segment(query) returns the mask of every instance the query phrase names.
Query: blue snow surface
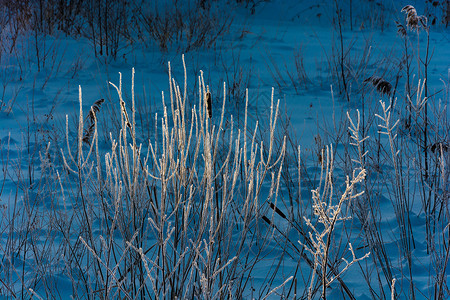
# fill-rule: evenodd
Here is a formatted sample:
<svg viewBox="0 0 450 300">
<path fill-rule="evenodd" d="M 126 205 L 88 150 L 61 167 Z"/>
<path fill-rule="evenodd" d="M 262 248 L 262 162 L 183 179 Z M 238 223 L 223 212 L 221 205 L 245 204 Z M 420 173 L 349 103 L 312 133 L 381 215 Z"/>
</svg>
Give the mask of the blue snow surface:
<svg viewBox="0 0 450 300">
<path fill-rule="evenodd" d="M 444 17 L 450 18 L 450 4 L 446 1 L 392 1 L 388 0 L 334 1 L 273 0 L 259 1 L 205 0 L 216 15 L 230 21 L 225 31 L 208 47 L 188 48 L 185 38 L 171 43 L 164 49 L 150 38 L 144 38 L 145 42 L 132 42 L 121 39 L 116 57 L 95 54 L 92 41 L 82 35 L 74 37 L 57 30 L 36 37 L 34 31 L 26 32 L 18 39 L 15 52 L 7 51 L 9 44 L 3 43 L 1 56 L 0 157 L 2 166 L 0 176 L 0 298 L 87 298 L 85 289 L 76 285 L 84 275 L 68 274 L 66 260 L 71 254 L 61 247 L 68 239 L 75 247 L 85 247 L 77 235 L 65 236 L 59 230 L 66 226 L 81 226 L 79 219 L 73 218 L 70 224 L 58 223 L 63 215 L 69 216 L 83 209 L 76 176 L 60 182 L 57 177 L 65 177 L 61 153 L 75 149 L 81 90 L 84 116 L 98 99 L 106 99 L 98 115 L 100 146 L 105 155 L 111 151 L 110 131 L 114 139 L 119 140 L 120 102 L 112 83 L 118 85 L 120 73 L 127 107 L 131 113 L 131 75 L 135 68 L 135 99 L 143 107 L 137 119 L 138 141 L 148 151 L 148 139 L 153 138 L 155 113 L 160 120 L 164 114 L 161 93 L 169 100 L 168 61 L 173 77 L 182 90 L 184 85 L 183 54 L 186 64 L 189 108 L 198 104 L 198 80 L 201 70 L 213 97 L 214 108 L 222 106 L 224 81 L 227 91 L 225 117 L 242 126 L 246 89 L 248 89 L 249 131 L 253 132 L 256 120 L 266 135 L 273 88 L 275 101 L 280 100 L 280 130 L 291 137 L 292 143 L 287 150 L 293 159 L 282 167 L 291 173 L 293 186 L 283 185 L 279 192 L 278 206 L 288 217 L 283 217 L 265 203 L 267 216 L 273 216 L 273 226 L 262 221 L 253 228 L 274 234 L 248 276 L 242 297 L 246 299 L 307 299 L 312 270 L 304 257 L 314 261 L 314 256 L 297 241 L 302 240 L 298 225 L 308 234 L 309 229 L 304 218 L 312 218 L 311 191 L 319 186 L 321 149 L 333 143 L 335 159 L 336 195 L 340 193 L 352 166 L 343 163 L 347 157 L 358 152 L 348 142 L 347 112 L 355 120 L 358 113 L 365 115 L 370 138 L 378 138 L 383 145 L 379 150 L 383 158 L 368 175 L 370 187 L 359 184 L 357 190 L 371 189 L 371 198 L 376 198 L 376 213 L 365 221 L 375 223 L 383 244 L 369 247 L 365 222 L 356 215 L 336 225 L 333 257 L 352 261 L 348 243 L 352 242 L 357 258 L 371 252 L 367 258 L 352 265 L 327 288 L 328 299 L 369 299 L 389 299 L 392 292 L 396 299 L 432 299 L 443 288 L 440 299 L 448 298 L 449 220 L 448 202 L 450 161 L 448 124 L 450 113 L 450 25 L 441 22 Z M 429 26 L 429 62 L 427 66 L 428 101 L 430 121 L 443 126 L 445 132 L 430 132 L 435 141 L 444 141 L 442 153 L 429 161 L 439 167 L 435 181 L 421 182 L 420 167 L 411 157 L 429 150 L 413 148 L 414 141 L 420 141 L 419 128 L 412 128 L 411 144 L 396 144 L 402 151 L 395 155 L 404 169 L 395 169 L 389 155 L 388 137 L 379 133 L 382 113 L 380 101 L 397 104 L 392 110 L 392 118 L 400 119 L 397 135 L 406 141 L 401 112 L 409 101 L 419 108 L 421 100 L 418 87 L 423 84 L 427 37 L 425 30 L 417 33 L 407 28 L 410 57 L 412 99 L 406 99 L 406 77 L 404 60 L 405 42 L 399 34 L 395 21 L 406 26 L 406 14 L 400 10 L 407 5 L 413 5 L 419 15 L 426 15 Z M 177 9 L 187 9 L 194 1 L 166 0 L 142 9 L 156 10 L 162 15 Z M 366 79 L 377 76 L 391 83 L 395 99 L 381 94 Z M 342 38 L 348 98 L 342 85 L 340 63 Z M 406 195 L 397 194 L 395 175 L 397 171 L 409 181 L 402 188 Z M 2 40 L 11 42 L 13 27 L 0 28 Z M 259 242 L 252 240 L 242 247 L 251 254 L 257 251 Z M 316 273 L 315 281 L 313 298 L 320 299 L 321 283 Z M 102 224 L 93 222 L 93 231 L 99 246 Z M 125 237 L 116 231 L 118 250 L 126 248 Z M 80 267 L 88 277 L 95 277 L 90 264 Z M 297 149 L 301 149 L 302 169 L 299 175 L 297 168 Z M 330 280 L 346 265 L 340 261 L 337 272 L 327 271 Z M 429 194 L 435 206 L 426 206 L 422 199 Z M 268 185 L 263 185 L 261 200 L 270 193 Z M 290 192 L 305 200 L 290 202 Z M 86 182 L 87 193 L 96 190 L 92 183 Z M 356 204 L 347 204 L 347 212 L 358 209 Z M 409 206 L 399 207 L 403 195 Z M 69 125 L 69 137 L 66 141 L 66 117 Z M 436 210 L 430 218 L 425 207 Z M 391 288 L 392 278 L 396 278 L 394 293 Z M 302 188 L 298 186 L 297 177 L 302 177 Z M 345 282 L 346 292 L 338 280 Z M 439 189 L 431 188 L 439 182 Z"/>
</svg>

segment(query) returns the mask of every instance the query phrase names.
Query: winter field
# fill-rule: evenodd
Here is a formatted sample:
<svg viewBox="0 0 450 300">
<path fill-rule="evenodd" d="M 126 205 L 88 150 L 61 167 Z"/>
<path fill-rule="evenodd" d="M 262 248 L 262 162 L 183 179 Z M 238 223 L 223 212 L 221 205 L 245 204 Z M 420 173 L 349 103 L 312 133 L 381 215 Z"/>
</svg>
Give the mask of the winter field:
<svg viewBox="0 0 450 300">
<path fill-rule="evenodd" d="M 445 299 L 449 299 L 450 219 L 450 0 L 404 0 L 185 0 L 1 0 L 0 5 L 0 299 Z"/>
</svg>

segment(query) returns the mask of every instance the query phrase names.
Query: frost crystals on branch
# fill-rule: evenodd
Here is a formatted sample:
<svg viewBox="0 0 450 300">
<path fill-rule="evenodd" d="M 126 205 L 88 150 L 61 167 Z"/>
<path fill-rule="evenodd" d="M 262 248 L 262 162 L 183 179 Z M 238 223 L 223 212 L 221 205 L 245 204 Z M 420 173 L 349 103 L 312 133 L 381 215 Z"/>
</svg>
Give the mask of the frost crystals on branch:
<svg viewBox="0 0 450 300">
<path fill-rule="evenodd" d="M 322 172 L 325 167 L 325 174 L 321 179 L 321 183 L 317 189 L 312 190 L 313 210 L 314 215 L 317 219 L 317 222 L 323 225 L 323 229 L 321 230 L 311 222 L 312 221 L 304 216 L 305 223 L 310 227 L 309 237 L 312 247 L 309 247 L 300 241 L 299 242 L 314 258 L 314 265 L 308 293 L 308 299 L 312 299 L 316 272 L 322 281 L 322 298 L 326 300 L 326 289 L 333 281 L 341 276 L 351 265 L 368 257 L 370 252 L 359 258 L 356 257 L 351 243 L 349 243 L 349 250 L 352 256 L 352 260 L 350 262 L 343 258 L 345 265 L 343 269 L 335 276 L 327 276 L 327 267 L 329 263 L 330 246 L 332 243 L 333 232 L 338 221 L 344 221 L 352 218 L 341 214 L 344 202 L 352 200 L 361 196 L 365 192 L 354 192 L 355 185 L 363 181 L 366 175 L 365 169 L 361 169 L 358 173 L 354 171 L 351 179 L 347 177 L 345 190 L 337 204 L 333 204 L 333 197 L 334 199 L 332 178 L 333 168 L 333 152 L 332 148 L 326 147 L 326 163 L 322 163 Z"/>
</svg>

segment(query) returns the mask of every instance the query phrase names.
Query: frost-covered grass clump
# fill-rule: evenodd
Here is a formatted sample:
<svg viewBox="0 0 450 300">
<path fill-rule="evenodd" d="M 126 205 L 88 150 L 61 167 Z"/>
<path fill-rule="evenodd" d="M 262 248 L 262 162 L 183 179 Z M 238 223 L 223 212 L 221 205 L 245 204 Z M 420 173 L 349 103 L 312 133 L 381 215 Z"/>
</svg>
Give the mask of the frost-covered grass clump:
<svg viewBox="0 0 450 300">
<path fill-rule="evenodd" d="M 450 77 L 435 74 L 441 69 L 431 59 L 446 62 L 433 47 L 433 28 L 445 31 L 445 1 L 429 2 L 423 16 L 411 4 L 392 12 L 376 0 L 358 10 L 372 14 L 372 21 L 339 1 L 333 2 L 330 24 L 333 38 L 321 47 L 322 60 L 311 56 L 311 45 L 301 44 L 290 61 L 288 44 L 301 35 L 294 20 L 282 16 L 288 27 L 284 36 L 271 22 L 273 8 L 282 1 L 244 1 L 249 11 L 233 6 L 242 15 L 275 27 L 275 38 L 269 38 L 270 31 L 258 36 L 254 24 L 235 25 L 227 15 L 217 15 L 223 2 L 194 0 L 176 6 L 138 7 L 139 1 L 85 1 L 78 11 L 75 2 L 47 1 L 19 1 L 0 7 L 0 14 L 22 19 L 3 19 L 1 52 L 3 93 L 0 109 L 2 120 L 0 147 L 0 298 L 148 299 L 448 299 L 450 148 L 449 129 Z M 56 32 L 86 38 L 92 56 L 79 60 L 69 69 Z M 172 60 L 160 81 L 158 62 L 182 52 L 187 50 L 188 62 Z M 328 7 L 321 2 L 302 11 L 302 18 L 312 14 L 321 25 L 329 15 L 315 15 Z M 128 62 L 142 59 L 146 64 L 136 63 L 138 72 L 116 79 L 116 69 L 126 70 Z M 147 92 L 146 69 L 151 87 L 168 85 L 168 90 L 154 98 Z M 375 48 L 396 41 L 400 43 L 377 61 Z M 255 87 L 254 77 L 263 82 L 273 79 L 278 90 Z M 383 34 L 367 39 L 365 27 L 370 23 Z M 108 78 L 99 91 L 85 73 L 92 73 L 95 80 Z M 272 52 L 259 55 L 249 44 L 255 47 L 269 44 Z M 161 57 L 152 60 L 140 51 L 162 51 Z M 294 0 L 284 12 L 291 15 L 300 2 Z M 313 59 L 324 68 L 310 71 Z M 397 15 L 404 21 L 391 22 L 386 16 Z M 267 4 L 270 15 L 257 16 Z M 399 35 L 388 33 L 388 20 Z M 331 94 L 320 90 L 332 83 Z M 433 8 L 438 21 L 430 22 Z M 312 27 L 324 36 L 324 27 Z M 194 49 L 205 62 L 195 60 Z M 276 59 L 281 50 L 285 61 Z M 4 135 L 6 125 L 12 133 Z M 307 42 L 316 42 L 310 34 Z"/>
</svg>

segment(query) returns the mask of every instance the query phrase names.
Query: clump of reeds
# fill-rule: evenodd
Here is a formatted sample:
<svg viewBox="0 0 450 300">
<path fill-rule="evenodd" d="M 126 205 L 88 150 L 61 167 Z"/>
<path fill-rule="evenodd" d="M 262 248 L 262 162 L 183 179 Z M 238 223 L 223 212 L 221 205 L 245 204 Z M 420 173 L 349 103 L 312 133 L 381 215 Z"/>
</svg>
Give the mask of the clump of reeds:
<svg viewBox="0 0 450 300">
<path fill-rule="evenodd" d="M 88 128 L 84 130 L 81 89 L 79 97 L 80 107 L 77 145 L 74 153 L 67 136 L 67 151 L 62 153 L 65 169 L 76 176 L 79 200 L 74 200 L 80 208 L 73 212 L 80 221 L 80 233 L 76 233 L 80 247 L 76 248 L 69 243 L 63 246 L 90 266 L 93 272 L 84 277 L 79 277 L 82 267 L 68 258 L 65 262 L 75 290 L 84 292 L 93 297 L 100 293 L 105 298 L 162 298 L 179 299 L 244 298 L 248 294 L 248 279 L 271 241 L 272 229 L 260 230 L 258 222 L 268 203 L 275 203 L 278 196 L 286 146 L 285 137 L 280 143 L 274 138 L 280 103 L 271 100 L 268 143 L 257 142 L 258 122 L 251 136 L 246 134 L 250 125 L 247 119 L 248 95 L 246 101 L 244 126 L 236 129 L 231 116 L 227 122 L 230 127 L 225 127 L 226 88 L 224 84 L 222 112 L 217 114 L 218 118 L 212 119 L 212 98 L 201 71 L 199 78 L 198 105 L 187 105 L 187 78 L 182 90 L 171 76 L 169 63 L 170 103 L 167 107 L 162 93 L 163 115 L 160 119 L 155 114 L 155 135 L 145 147 L 137 143 L 134 92 L 134 68 L 132 73 L 131 110 L 128 114 L 122 87 L 122 75 L 117 85 L 109 83 L 117 90 L 118 108 L 121 112 L 121 128 L 116 139 L 111 133 L 111 150 L 105 155 L 99 153 L 96 115 L 103 100 L 96 101 L 87 118 Z M 266 297 L 281 290 L 293 277 L 286 277 L 281 285 L 271 285 L 269 290 L 262 292 Z M 256 239 L 260 248 L 254 254 L 244 250 Z M 89 151 L 83 155 L 82 143 L 89 143 Z M 97 293 L 89 288 L 93 284 Z M 269 193 L 262 191 L 268 186 Z M 244 261 L 249 267 L 242 267 Z M 92 190 L 85 185 L 93 186 Z"/>
</svg>

